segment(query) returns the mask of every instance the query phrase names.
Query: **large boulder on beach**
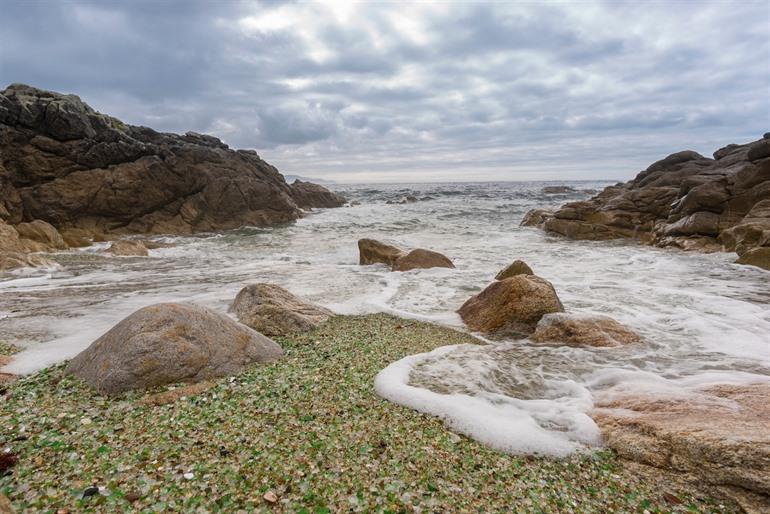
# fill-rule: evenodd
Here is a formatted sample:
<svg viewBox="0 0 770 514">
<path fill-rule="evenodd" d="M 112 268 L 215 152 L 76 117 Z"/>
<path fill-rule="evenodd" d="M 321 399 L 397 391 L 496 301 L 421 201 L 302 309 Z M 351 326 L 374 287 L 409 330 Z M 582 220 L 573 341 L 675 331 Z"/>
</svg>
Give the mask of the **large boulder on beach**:
<svg viewBox="0 0 770 514">
<path fill-rule="evenodd" d="M 570 346 L 587 347 L 608 347 L 623 346 L 641 342 L 641 337 L 633 331 L 615 320 L 605 316 L 591 316 L 563 313 L 553 313 L 544 315 L 538 323 L 535 331 L 531 337 L 532 341 L 540 343 L 554 342 Z"/>
<path fill-rule="evenodd" d="M 515 260 L 515 261 L 502 270 L 496 275 L 495 280 L 503 280 L 510 277 L 523 274 L 528 275 L 534 275 L 533 271 L 524 261 L 520 260 Z"/>
<path fill-rule="evenodd" d="M 425 269 L 438 267 L 447 268 L 456 268 L 449 258 L 438 252 L 424 249 L 415 249 L 397 258 L 392 267 L 392 271 L 407 271 L 415 269 Z"/>
<path fill-rule="evenodd" d="M 111 243 L 110 247 L 104 251 L 107 253 L 118 256 L 149 256 L 148 249 L 142 241 L 128 240 L 119 240 Z"/>
<path fill-rule="evenodd" d="M 736 262 L 740 264 L 755 266 L 766 270 L 770 270 L 770 247 L 756 247 L 758 248 L 753 248 L 743 253 Z"/>
<path fill-rule="evenodd" d="M 770 398 L 770 382 L 748 385 L 717 385 L 679 395 L 633 393 L 607 394 L 597 399 L 592 416 L 601 429 L 605 444 L 617 452 L 620 457 L 653 466 L 690 474 L 709 485 L 726 487 L 733 492 L 747 491 L 761 504 L 770 505 Z"/>
<path fill-rule="evenodd" d="M 406 254 L 400 248 L 372 239 L 365 238 L 358 241 L 359 255 L 359 263 L 362 265 L 368 265 L 381 263 L 392 267 L 395 263 L 397 259 Z"/>
<path fill-rule="evenodd" d="M 269 338 L 231 319 L 225 315 L 203 307 L 191 304 L 161 303 L 140 309 L 120 322 L 68 363 L 66 372 L 76 375 L 102 393 L 110 395 L 136 389 L 144 389 L 175 382 L 196 382 L 237 373 L 250 364 L 279 359 L 283 354 L 281 347 Z"/>
<path fill-rule="evenodd" d="M 244 287 L 238 294 L 230 308 L 231 312 L 235 313 L 240 322 L 268 336 L 281 336 L 293 333 L 311 330 L 327 320 L 334 314 L 327 309 L 306 301 L 294 295 L 285 289 L 275 284 L 259 283 Z"/>
<path fill-rule="evenodd" d="M 233 150 L 216 137 L 192 132 L 183 135 L 159 132 L 147 127 L 129 125 L 111 116 L 97 112 L 77 96 L 41 90 L 24 84 L 13 84 L 0 92 L 0 218 L 12 224 L 35 219 L 43 220 L 62 230 L 76 228 L 107 234 L 181 234 L 232 229 L 244 226 L 265 226 L 294 221 L 302 216 L 302 207 L 342 205 L 340 197 L 320 186 L 305 183 L 289 186 L 276 168 L 266 162 L 253 150 Z"/>
<path fill-rule="evenodd" d="M 492 283 L 480 293 L 466 301 L 458 311 L 465 324 L 472 330 L 490 334 L 525 337 L 533 332 L 541 318 L 546 314 L 565 311 L 563 306 L 550 282 L 538 276 L 522 274 Z"/>
</svg>

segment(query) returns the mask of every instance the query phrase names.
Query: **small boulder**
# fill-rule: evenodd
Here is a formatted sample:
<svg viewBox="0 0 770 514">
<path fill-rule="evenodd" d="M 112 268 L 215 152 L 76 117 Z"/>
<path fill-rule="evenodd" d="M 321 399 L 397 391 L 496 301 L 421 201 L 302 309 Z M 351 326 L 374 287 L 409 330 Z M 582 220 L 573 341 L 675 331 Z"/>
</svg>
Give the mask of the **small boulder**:
<svg viewBox="0 0 770 514">
<path fill-rule="evenodd" d="M 473 330 L 490 334 L 520 336 L 525 337 L 533 332 L 541 318 L 546 314 L 565 311 L 550 281 L 534 275 L 517 275 L 500 281 L 495 281 L 480 293 L 466 301 L 458 311 L 465 324 Z"/>
<path fill-rule="evenodd" d="M 112 243 L 110 247 L 105 252 L 118 256 L 148 256 L 148 250 L 142 241 L 120 240 Z"/>
<path fill-rule="evenodd" d="M 745 251 L 736 262 L 739 264 L 755 266 L 766 270 L 770 270 L 770 247 L 758 247 Z"/>
<path fill-rule="evenodd" d="M 390 266 L 394 265 L 397 259 L 404 255 L 404 251 L 394 246 L 386 244 L 376 240 L 366 238 L 358 240 L 360 259 L 359 263 L 362 265 L 368 265 L 380 263 Z"/>
<path fill-rule="evenodd" d="M 130 390 L 143 389 L 176 382 L 198 382 L 237 373 L 249 364 L 279 359 L 283 354 L 281 347 L 270 339 L 220 313 L 200 306 L 189 304 L 162 303 L 140 309 L 124 319 L 75 357 L 67 366 L 66 372 L 77 376 L 101 392 L 110 395 Z"/>
<path fill-rule="evenodd" d="M 301 299 L 278 285 L 265 283 L 260 283 L 244 287 L 237 295 L 230 309 L 238 318 L 240 322 L 268 336 L 281 336 L 302 331 L 309 331 L 324 322 L 334 314 L 329 310 Z"/>
<path fill-rule="evenodd" d="M 450 268 L 456 268 L 451 260 L 442 254 L 434 251 L 422 249 L 415 249 L 404 255 L 398 258 L 393 265 L 392 271 L 407 271 L 415 269 L 424 269 L 437 267 Z"/>
<path fill-rule="evenodd" d="M 40 220 L 35 220 L 31 222 L 20 223 L 15 227 L 20 237 L 36 243 L 37 248 L 33 251 L 63 250 L 68 248 L 68 246 L 57 229 L 47 222 Z"/>
<path fill-rule="evenodd" d="M 340 207 L 346 203 L 345 198 L 340 195 L 335 193 L 320 185 L 309 182 L 303 182 L 297 178 L 290 186 L 292 197 L 298 206 L 302 208 L 329 208 Z"/>
<path fill-rule="evenodd" d="M 515 260 L 514 262 L 502 270 L 496 275 L 495 280 L 503 280 L 510 277 L 523 274 L 528 275 L 534 275 L 534 273 L 530 267 L 523 261 L 519 260 Z"/>
<path fill-rule="evenodd" d="M 589 347 L 612 347 L 640 343 L 642 338 L 637 334 L 612 318 L 601 316 L 586 316 L 562 313 L 551 313 L 543 316 L 537 325 L 535 332 L 531 337 L 532 341 L 540 343 L 557 342 L 570 346 Z"/>
</svg>

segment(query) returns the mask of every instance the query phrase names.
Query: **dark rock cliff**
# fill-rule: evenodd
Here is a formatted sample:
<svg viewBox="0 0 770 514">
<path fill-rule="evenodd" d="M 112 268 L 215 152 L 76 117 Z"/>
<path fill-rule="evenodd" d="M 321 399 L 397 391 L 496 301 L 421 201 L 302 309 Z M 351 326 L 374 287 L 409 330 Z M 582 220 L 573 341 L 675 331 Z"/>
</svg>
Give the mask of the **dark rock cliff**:
<svg viewBox="0 0 770 514">
<path fill-rule="evenodd" d="M 26 85 L 15 84 L 0 92 L 0 219 L 12 224 L 39 219 L 44 220 L 61 229 L 84 229 L 96 233 L 188 233 L 229 229 L 247 225 L 262 226 L 293 221 L 302 215 L 302 208 L 340 206 L 345 200 L 320 186 L 304 184 L 296 187 L 287 184 L 281 174 L 253 151 L 232 149 L 215 137 L 189 132 L 184 135 L 160 133 L 146 127 L 128 125 L 115 118 L 96 112 L 78 97 L 40 90 Z"/>
</svg>

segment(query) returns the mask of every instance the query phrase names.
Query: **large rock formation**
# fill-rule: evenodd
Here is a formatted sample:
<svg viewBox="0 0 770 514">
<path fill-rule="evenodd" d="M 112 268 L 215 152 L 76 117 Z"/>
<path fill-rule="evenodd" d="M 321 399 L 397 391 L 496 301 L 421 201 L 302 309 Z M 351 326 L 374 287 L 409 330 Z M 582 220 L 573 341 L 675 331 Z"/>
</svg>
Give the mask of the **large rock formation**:
<svg viewBox="0 0 770 514">
<path fill-rule="evenodd" d="M 770 132 L 763 139 L 743 145 L 730 145 L 716 151 L 712 160 L 692 151 L 675 153 L 653 164 L 629 182 L 609 187 L 589 200 L 569 203 L 552 213 L 537 210 L 526 215 L 522 224 L 542 227 L 547 231 L 576 239 L 599 240 L 619 238 L 633 238 L 660 246 L 676 246 L 686 249 L 722 249 L 736 251 L 740 257 L 754 248 L 770 246 Z M 746 260 L 761 266 L 762 259 Z"/>
<path fill-rule="evenodd" d="M 66 371 L 79 377 L 101 392 L 109 395 L 135 389 L 144 389 L 175 382 L 198 382 L 212 378 L 235 374 L 251 363 L 275 360 L 284 355 L 281 347 L 270 339 L 220 313 L 196 305 L 167 303 L 154 305 L 140 309 L 123 320 L 94 342 L 68 364 Z"/>
<path fill-rule="evenodd" d="M 160 133 L 146 127 L 132 126 L 95 111 L 76 96 L 54 93 L 15 83 L 0 93 L 0 218 L 11 224 L 40 219 L 60 229 L 85 229 L 93 233 L 189 233 L 237 228 L 246 225 L 261 226 L 297 220 L 303 207 L 341 205 L 339 198 L 322 187 L 303 183 L 290 187 L 276 169 L 250 150 L 233 150 L 215 137 L 189 132 L 184 135 Z"/>
<path fill-rule="evenodd" d="M 45 249 L 40 247 L 41 242 L 22 238 L 16 228 L 0 220 L 0 272 L 17 268 L 52 265 L 53 263 L 42 257 L 28 253 L 34 251 L 41 251 Z"/>
<path fill-rule="evenodd" d="M 499 281 L 495 281 L 477 295 L 472 297 L 464 303 L 458 311 L 465 324 L 472 330 L 502 336 L 525 337 L 533 332 L 541 318 L 546 314 L 565 311 L 551 283 L 544 279 L 534 275 L 521 274 Z"/>
<path fill-rule="evenodd" d="M 606 443 L 622 457 L 654 466 L 687 473 L 706 483 L 750 492 L 766 506 L 770 504 L 770 399 L 770 383 L 749 385 L 720 385 L 711 387 L 683 397 L 666 397 L 658 395 L 626 394 L 598 400 L 592 416 L 601 429 Z"/>
<path fill-rule="evenodd" d="M 230 309 L 238 318 L 240 322 L 268 336 L 281 336 L 313 329 L 333 315 L 331 311 L 301 299 L 278 285 L 266 283 L 259 283 L 244 287 L 237 295 Z"/>
</svg>

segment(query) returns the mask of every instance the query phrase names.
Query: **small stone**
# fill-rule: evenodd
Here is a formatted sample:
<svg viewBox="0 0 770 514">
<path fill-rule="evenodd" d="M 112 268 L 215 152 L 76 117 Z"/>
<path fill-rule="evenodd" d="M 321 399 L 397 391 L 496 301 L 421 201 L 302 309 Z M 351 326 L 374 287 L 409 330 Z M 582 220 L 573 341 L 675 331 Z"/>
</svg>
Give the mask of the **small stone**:
<svg viewBox="0 0 770 514">
<path fill-rule="evenodd" d="M 264 494 L 263 499 L 267 502 L 273 504 L 277 503 L 278 502 L 278 498 L 276 494 L 272 491 L 268 491 L 268 492 Z"/>
<path fill-rule="evenodd" d="M 85 498 L 93 496 L 97 494 L 99 494 L 100 490 L 99 487 L 95 486 L 90 486 L 84 490 L 83 495 L 82 493 L 82 498 Z"/>
<path fill-rule="evenodd" d="M 83 425 L 87 425 L 85 426 L 92 424 L 92 420 L 90 418 L 84 417 L 85 418 L 81 418 L 80 423 Z"/>
<path fill-rule="evenodd" d="M 185 480 L 190 480 L 194 479 L 194 475 L 192 472 L 188 472 L 183 474 L 183 476 Z"/>
<path fill-rule="evenodd" d="M 128 491 L 130 492 L 126 493 L 125 498 L 127 501 L 132 503 L 137 501 L 142 498 L 142 494 L 138 491 Z"/>
</svg>

